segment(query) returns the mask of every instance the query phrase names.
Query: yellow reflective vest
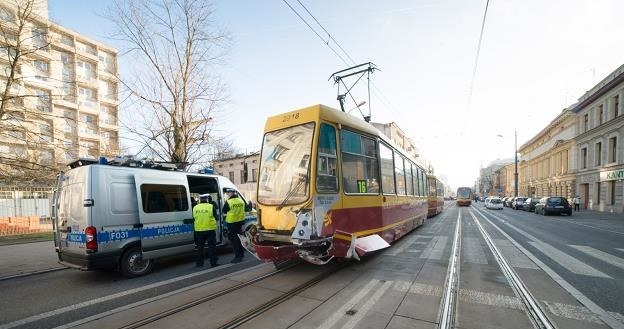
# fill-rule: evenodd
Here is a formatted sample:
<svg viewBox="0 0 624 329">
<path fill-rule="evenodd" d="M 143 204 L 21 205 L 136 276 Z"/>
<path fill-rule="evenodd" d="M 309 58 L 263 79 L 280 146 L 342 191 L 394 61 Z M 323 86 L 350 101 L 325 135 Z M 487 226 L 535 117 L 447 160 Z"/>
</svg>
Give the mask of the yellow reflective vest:
<svg viewBox="0 0 624 329">
<path fill-rule="evenodd" d="M 200 203 L 193 208 L 194 226 L 194 231 L 202 231 L 217 230 L 217 223 L 215 218 L 213 214 L 213 205 L 209 203 Z"/>
<path fill-rule="evenodd" d="M 236 197 L 235 198 L 231 198 L 226 201 L 228 203 L 229 209 L 226 215 L 226 223 L 233 223 L 243 221 L 245 217 L 245 204 L 240 198 Z"/>
</svg>

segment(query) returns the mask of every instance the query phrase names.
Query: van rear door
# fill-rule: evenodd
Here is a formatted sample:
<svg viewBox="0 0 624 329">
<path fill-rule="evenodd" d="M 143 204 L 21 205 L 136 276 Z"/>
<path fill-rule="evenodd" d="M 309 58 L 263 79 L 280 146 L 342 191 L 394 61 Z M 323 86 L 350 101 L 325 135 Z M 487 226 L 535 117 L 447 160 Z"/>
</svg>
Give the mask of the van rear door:
<svg viewBox="0 0 624 329">
<path fill-rule="evenodd" d="M 141 242 L 143 257 L 150 258 L 155 258 L 194 250 L 194 233 L 191 206 L 189 200 L 190 195 L 186 185 L 186 176 L 152 170 L 135 174 L 135 181 L 140 222 Z"/>
</svg>

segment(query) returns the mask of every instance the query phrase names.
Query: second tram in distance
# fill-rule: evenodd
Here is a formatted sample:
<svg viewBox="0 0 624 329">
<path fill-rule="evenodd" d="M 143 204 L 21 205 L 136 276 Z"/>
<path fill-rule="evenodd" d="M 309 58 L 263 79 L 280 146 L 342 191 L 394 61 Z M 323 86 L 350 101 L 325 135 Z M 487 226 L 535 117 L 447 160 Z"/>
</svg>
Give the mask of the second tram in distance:
<svg viewBox="0 0 624 329">
<path fill-rule="evenodd" d="M 416 163 L 414 159 L 369 123 L 343 112 L 320 104 L 267 118 L 261 153 L 258 184 L 258 229 L 248 231 L 241 239 L 244 246 L 261 260 L 278 262 L 294 258 L 300 258 L 315 264 L 325 264 L 335 257 L 357 259 L 367 253 L 384 248 L 423 223 L 428 215 L 428 195 L 429 187 L 426 170 Z"/>
<path fill-rule="evenodd" d="M 473 197 L 472 189 L 469 187 L 459 187 L 457 190 L 457 198 L 456 200 L 457 206 L 470 206 L 472 201 Z"/>
</svg>

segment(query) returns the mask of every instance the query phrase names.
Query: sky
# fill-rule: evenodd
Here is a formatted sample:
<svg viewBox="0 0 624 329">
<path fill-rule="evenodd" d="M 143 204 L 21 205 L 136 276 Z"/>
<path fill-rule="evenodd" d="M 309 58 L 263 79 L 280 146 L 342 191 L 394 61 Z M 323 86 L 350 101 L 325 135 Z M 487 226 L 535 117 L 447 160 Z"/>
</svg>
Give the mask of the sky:
<svg viewBox="0 0 624 329">
<path fill-rule="evenodd" d="M 473 71 L 483 16 L 487 0 L 416 0 L 408 1 L 342 0 L 299 0 L 331 35 L 332 40 L 296 0 L 287 0 L 322 37 L 323 41 L 289 8 L 284 0 L 217 0 L 213 2 L 215 23 L 230 32 L 233 41 L 226 65 L 218 71 L 228 87 L 230 101 L 213 120 L 218 133 L 230 136 L 239 150 L 250 152 L 260 148 L 264 123 L 268 116 L 317 104 L 339 108 L 336 86 L 328 79 L 332 73 L 346 68 L 353 63 L 373 62 L 380 69 L 372 75 L 373 91 L 365 112 L 370 108 L 374 122 L 396 122 L 414 142 L 439 176 L 446 176 L 451 187 L 472 186 L 482 168 L 494 160 L 514 157 L 514 131 L 518 148 L 537 134 L 564 109 L 573 104 L 589 89 L 624 63 L 623 21 L 624 0 L 491 0 L 489 4 L 477 68 L 473 80 Z M 110 1 L 49 0 L 49 16 L 54 22 L 116 48 L 115 41 L 106 37 L 112 30 L 112 24 L 102 17 Z M 347 58 L 334 41 L 353 59 L 345 64 L 324 42 L 329 43 L 343 58 Z M 122 76 L 131 59 L 122 56 L 118 60 Z M 364 89 L 358 89 L 354 96 L 357 102 L 369 99 Z M 354 103 L 346 103 L 347 110 L 354 107 Z"/>
</svg>

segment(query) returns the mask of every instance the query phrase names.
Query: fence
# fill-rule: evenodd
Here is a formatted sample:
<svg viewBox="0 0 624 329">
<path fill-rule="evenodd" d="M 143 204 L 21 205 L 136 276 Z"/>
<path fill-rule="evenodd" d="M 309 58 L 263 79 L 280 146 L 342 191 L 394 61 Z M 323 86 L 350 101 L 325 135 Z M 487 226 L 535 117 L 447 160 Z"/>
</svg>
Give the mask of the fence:
<svg viewBox="0 0 624 329">
<path fill-rule="evenodd" d="M 51 231 L 52 227 L 50 219 L 50 207 L 53 189 L 50 187 L 0 187 L 0 236 Z"/>
</svg>

